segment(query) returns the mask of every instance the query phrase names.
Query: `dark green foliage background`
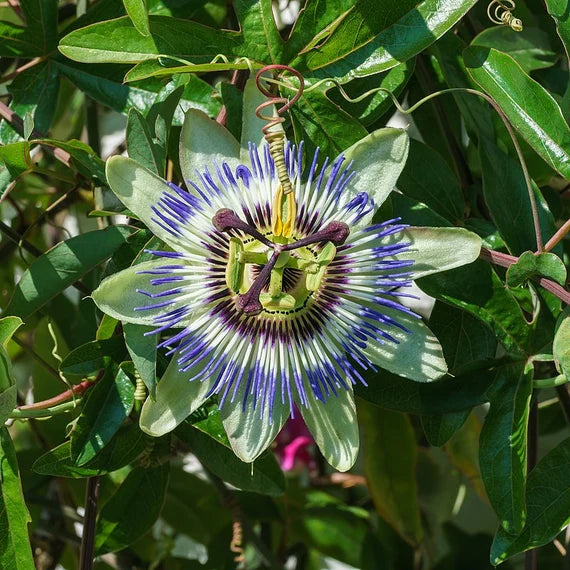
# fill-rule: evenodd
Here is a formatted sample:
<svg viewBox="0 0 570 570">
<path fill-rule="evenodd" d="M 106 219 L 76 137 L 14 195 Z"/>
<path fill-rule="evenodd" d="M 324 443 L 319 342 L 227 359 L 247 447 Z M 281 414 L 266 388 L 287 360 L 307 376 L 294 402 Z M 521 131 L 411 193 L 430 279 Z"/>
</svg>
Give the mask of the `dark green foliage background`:
<svg viewBox="0 0 570 570">
<path fill-rule="evenodd" d="M 158 371 L 146 385 L 151 394 L 168 361 L 140 329 L 101 315 L 88 295 L 103 278 L 141 260 L 157 240 L 135 220 L 128 226 L 113 225 L 113 214 L 127 213 L 106 185 L 103 154 L 124 151 L 161 176 L 180 179 L 176 147 L 185 110 L 193 106 L 215 118 L 224 104 L 227 128 L 239 139 L 242 95 L 230 81 L 233 72 L 272 63 L 293 65 L 315 89 L 306 91 L 287 118 L 288 135 L 332 157 L 389 120 L 396 110 L 384 87 L 409 106 L 438 90 L 462 87 L 486 93 L 495 100 L 516 132 L 532 180 L 541 234 L 546 243 L 570 214 L 570 91 L 569 86 L 570 8 L 566 0 L 517 0 L 515 15 L 523 20 L 523 33 L 489 22 L 484 0 L 307 0 L 294 25 L 273 14 L 271 0 L 59 0 L 22 0 L 0 6 L 0 198 L 0 305 L 0 419 L 8 424 L 0 433 L 0 568 L 78 568 L 86 481 L 99 476 L 100 493 L 94 543 L 97 568 L 229 569 L 239 567 L 230 548 L 234 521 L 241 521 L 247 568 L 335 569 L 335 561 L 363 570 L 482 570 L 507 559 L 503 568 L 568 569 L 568 538 L 561 530 L 570 518 L 570 395 L 570 326 L 567 306 L 538 282 L 545 277 L 565 288 L 570 240 L 562 240 L 546 258 L 527 254 L 509 271 L 486 260 L 420 280 L 419 287 L 436 300 L 428 323 L 441 341 L 451 375 L 432 385 L 418 384 L 383 371 L 368 376 L 369 388 L 357 388 L 362 447 L 358 463 L 348 475 L 335 474 L 316 453 L 316 468 L 283 474 L 271 451 L 249 467 L 231 453 L 215 404 L 202 408 L 171 435 L 154 441 L 138 429 L 139 402 L 135 400 L 135 366 Z M 411 225 L 466 227 L 482 236 L 485 248 L 518 257 L 537 248 L 532 209 L 515 147 L 497 113 L 477 95 L 456 91 L 428 101 L 410 115 L 411 152 L 395 192 L 382 208 L 381 217 L 400 216 Z M 46 400 L 68 389 L 68 382 L 77 385 L 77 401 L 52 409 L 25 409 L 25 402 Z M 537 546 L 536 560 L 521 553 Z M 86 379 L 99 382 L 83 394 Z"/>
</svg>

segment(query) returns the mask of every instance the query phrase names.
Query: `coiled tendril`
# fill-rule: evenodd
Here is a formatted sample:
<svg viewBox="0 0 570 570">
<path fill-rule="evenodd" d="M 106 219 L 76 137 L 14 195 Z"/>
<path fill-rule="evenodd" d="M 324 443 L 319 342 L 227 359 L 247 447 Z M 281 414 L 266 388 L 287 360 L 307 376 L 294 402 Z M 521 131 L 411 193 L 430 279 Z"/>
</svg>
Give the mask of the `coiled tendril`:
<svg viewBox="0 0 570 570">
<path fill-rule="evenodd" d="M 523 29 L 523 25 L 521 19 L 515 18 L 512 12 L 516 6 L 514 0 L 493 0 L 489 5 L 487 11 L 488 16 L 491 21 L 499 25 L 506 25 L 516 32 L 521 32 Z"/>
<path fill-rule="evenodd" d="M 302 75 L 294 69 L 285 65 L 274 64 L 263 67 L 256 75 L 256 85 L 260 92 L 266 96 L 268 100 L 260 104 L 255 111 L 257 117 L 267 122 L 262 131 L 269 146 L 270 153 L 274 161 L 280 183 L 282 187 L 284 196 L 294 191 L 287 172 L 284 155 L 285 134 L 282 129 L 274 129 L 274 127 L 281 125 L 285 120 L 282 115 L 285 111 L 289 110 L 302 95 L 304 88 L 304 81 Z M 289 99 L 278 96 L 261 84 L 263 74 L 267 72 L 273 72 L 274 76 L 277 71 L 289 72 L 294 75 L 299 81 L 299 86 L 293 98 Z M 263 109 L 275 105 L 283 105 L 276 109 L 276 115 L 270 116 L 262 114 Z"/>
</svg>

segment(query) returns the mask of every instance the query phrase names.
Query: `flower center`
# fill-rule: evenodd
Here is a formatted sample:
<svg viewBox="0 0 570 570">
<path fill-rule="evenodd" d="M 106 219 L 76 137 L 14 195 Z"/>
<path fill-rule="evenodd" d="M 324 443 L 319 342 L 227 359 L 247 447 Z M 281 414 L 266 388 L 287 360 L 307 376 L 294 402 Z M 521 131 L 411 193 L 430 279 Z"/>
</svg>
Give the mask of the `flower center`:
<svg viewBox="0 0 570 570">
<path fill-rule="evenodd" d="M 244 239 L 231 236 L 229 242 L 229 257 L 226 269 L 226 282 L 229 289 L 237 295 L 235 302 L 238 310 L 247 315 L 254 316 L 264 311 L 271 312 L 290 312 L 302 308 L 313 293 L 319 289 L 327 268 L 336 255 L 336 246 L 343 244 L 349 235 L 349 229 L 346 223 L 333 221 L 316 233 L 299 239 L 292 237 L 294 214 L 286 196 L 283 202 L 283 208 L 289 214 L 276 216 L 272 224 L 273 233 L 269 237 L 264 235 L 255 228 L 242 220 L 234 211 L 227 209 L 218 210 L 211 221 L 218 231 L 227 232 L 237 229 L 253 239 Z"/>
</svg>

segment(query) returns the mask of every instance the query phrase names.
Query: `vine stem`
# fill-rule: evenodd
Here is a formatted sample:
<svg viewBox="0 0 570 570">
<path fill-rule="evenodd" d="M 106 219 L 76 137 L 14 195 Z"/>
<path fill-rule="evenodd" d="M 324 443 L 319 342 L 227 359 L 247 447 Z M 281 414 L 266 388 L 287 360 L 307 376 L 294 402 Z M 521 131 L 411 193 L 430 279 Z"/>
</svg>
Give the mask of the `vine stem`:
<svg viewBox="0 0 570 570">
<path fill-rule="evenodd" d="M 569 218 L 557 231 L 548 241 L 544 247 L 544 251 L 551 251 L 563 238 L 570 230 L 570 220 Z"/>
<path fill-rule="evenodd" d="M 94 561 L 94 548 L 96 524 L 97 507 L 99 495 L 99 486 L 100 480 L 98 476 L 87 478 L 86 488 L 85 505 L 85 513 L 83 525 L 83 529 L 80 552 L 80 570 L 92 570 Z"/>
<path fill-rule="evenodd" d="M 481 248 L 480 258 L 499 266 L 507 268 L 509 267 L 518 261 L 518 257 L 485 248 Z M 552 293 L 561 300 L 568 305 L 570 305 L 570 293 L 562 286 L 555 282 L 543 277 L 536 277 L 535 279 L 538 283 L 538 284 Z"/>
<path fill-rule="evenodd" d="M 83 394 L 92 386 L 97 382 L 95 381 L 90 381 L 86 380 L 59 394 L 49 399 L 38 402 L 35 402 L 31 404 L 20 406 L 17 409 L 21 411 L 36 410 L 42 410 L 50 408 L 67 401 L 73 398 L 74 396 L 78 396 Z"/>
</svg>

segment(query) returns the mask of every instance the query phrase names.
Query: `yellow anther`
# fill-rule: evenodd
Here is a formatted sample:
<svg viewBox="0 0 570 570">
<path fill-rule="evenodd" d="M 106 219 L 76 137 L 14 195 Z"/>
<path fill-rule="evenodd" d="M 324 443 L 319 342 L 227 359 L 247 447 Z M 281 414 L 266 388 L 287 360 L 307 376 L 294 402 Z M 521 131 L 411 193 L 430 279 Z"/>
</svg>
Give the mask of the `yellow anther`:
<svg viewBox="0 0 570 570">
<path fill-rule="evenodd" d="M 273 202 L 272 215 L 272 231 L 274 236 L 292 237 L 292 235 L 296 218 L 297 208 L 294 192 L 284 193 L 281 183 L 278 188 Z"/>
</svg>

